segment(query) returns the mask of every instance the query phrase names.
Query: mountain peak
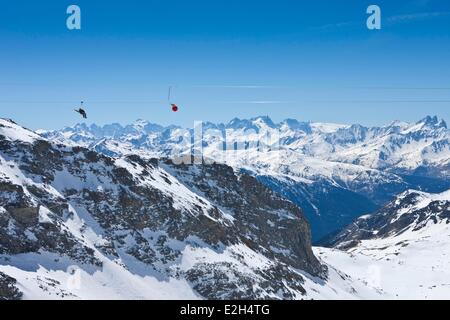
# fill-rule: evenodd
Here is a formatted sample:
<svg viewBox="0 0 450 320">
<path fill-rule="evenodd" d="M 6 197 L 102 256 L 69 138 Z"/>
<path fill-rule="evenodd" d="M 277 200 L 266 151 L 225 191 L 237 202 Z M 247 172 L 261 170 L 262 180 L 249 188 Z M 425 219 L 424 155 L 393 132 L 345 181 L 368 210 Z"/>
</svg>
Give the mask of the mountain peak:
<svg viewBox="0 0 450 320">
<path fill-rule="evenodd" d="M 138 126 L 144 127 L 149 124 L 149 121 L 139 118 L 140 119 L 138 119 L 133 122 L 133 125 Z"/>
<path fill-rule="evenodd" d="M 17 123 L 11 119 L 9 118 L 0 118 L 0 122 L 8 122 L 12 124 L 17 125 Z"/>
<path fill-rule="evenodd" d="M 245 119 L 241 119 L 236 117 L 232 119 L 227 125 L 228 128 L 237 129 L 244 129 L 252 128 L 254 127 L 253 123 L 249 120 Z"/>
<path fill-rule="evenodd" d="M 11 141 L 20 141 L 28 143 L 32 143 L 37 140 L 42 139 L 39 135 L 32 131 L 19 125 L 15 122 L 13 120 L 9 119 L 0 118 L 0 135 Z"/>
<path fill-rule="evenodd" d="M 89 130 L 89 126 L 87 124 L 83 123 L 77 123 L 74 127 L 73 125 L 73 129 L 78 130 Z"/>
<path fill-rule="evenodd" d="M 275 127 L 275 125 L 271 118 L 270 117 L 266 115 L 267 116 L 260 116 L 253 118 L 249 119 L 254 123 L 259 124 L 264 124 L 270 127 Z"/>
<path fill-rule="evenodd" d="M 423 124 L 430 127 L 437 128 L 447 128 L 447 126 L 446 122 L 442 119 L 440 119 L 436 116 L 429 116 L 429 115 L 427 116 L 418 122 L 418 124 Z"/>
<path fill-rule="evenodd" d="M 295 119 L 289 118 L 282 121 L 280 125 L 284 125 L 291 129 L 292 130 L 300 130 L 306 133 L 312 133 L 312 130 L 309 122 L 301 122 Z"/>
<path fill-rule="evenodd" d="M 138 131 L 138 132 L 147 134 L 151 132 L 158 132 L 163 130 L 164 128 L 158 124 L 154 124 L 150 122 L 147 120 L 142 119 L 138 119 L 131 124 L 132 125 L 128 125 L 124 128 L 128 131 Z"/>
</svg>

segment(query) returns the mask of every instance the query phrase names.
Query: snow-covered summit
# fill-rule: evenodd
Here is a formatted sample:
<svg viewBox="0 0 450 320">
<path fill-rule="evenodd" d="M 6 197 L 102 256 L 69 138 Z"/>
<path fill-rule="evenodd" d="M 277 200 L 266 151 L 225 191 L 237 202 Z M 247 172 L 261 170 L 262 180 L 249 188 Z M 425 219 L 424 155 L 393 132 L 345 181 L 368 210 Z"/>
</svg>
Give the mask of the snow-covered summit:
<svg viewBox="0 0 450 320">
<path fill-rule="evenodd" d="M 0 118 L 0 136 L 11 141 L 16 141 L 20 142 L 31 143 L 38 139 L 42 139 L 42 137 L 30 130 L 24 128 L 15 123 L 13 120 Z"/>
</svg>

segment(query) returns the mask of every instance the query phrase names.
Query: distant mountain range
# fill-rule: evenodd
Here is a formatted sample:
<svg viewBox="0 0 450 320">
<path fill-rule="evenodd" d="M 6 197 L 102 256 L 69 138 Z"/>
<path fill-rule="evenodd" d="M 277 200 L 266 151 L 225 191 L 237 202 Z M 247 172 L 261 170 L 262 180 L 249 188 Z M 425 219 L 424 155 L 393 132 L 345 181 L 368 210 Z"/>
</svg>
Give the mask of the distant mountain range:
<svg viewBox="0 0 450 320">
<path fill-rule="evenodd" d="M 372 212 L 399 193 L 409 189 L 416 189 L 431 192 L 440 192 L 450 188 L 450 132 L 444 120 L 429 116 L 415 123 L 395 121 L 383 127 L 366 127 L 358 124 L 350 125 L 304 122 L 289 118 L 276 124 L 268 116 L 249 119 L 234 119 L 226 124 L 203 123 L 202 146 L 202 156 L 222 162 L 256 177 L 265 184 L 303 208 L 312 226 L 313 239 L 317 241 L 347 225 L 356 217 L 366 212 Z M 183 138 L 191 139 L 194 135 L 193 129 L 185 129 L 175 126 L 165 127 L 142 120 L 129 125 L 110 124 L 102 126 L 81 124 L 55 131 L 40 131 L 40 135 L 53 142 L 82 146 L 110 156 L 137 154 L 143 157 L 169 157 L 174 154 Z M 279 144 L 274 148 L 266 148 L 265 152 L 258 152 L 265 135 L 279 136 Z M 217 132 L 224 136 L 228 145 L 238 150 L 224 152 L 224 139 L 217 138 Z"/>
</svg>

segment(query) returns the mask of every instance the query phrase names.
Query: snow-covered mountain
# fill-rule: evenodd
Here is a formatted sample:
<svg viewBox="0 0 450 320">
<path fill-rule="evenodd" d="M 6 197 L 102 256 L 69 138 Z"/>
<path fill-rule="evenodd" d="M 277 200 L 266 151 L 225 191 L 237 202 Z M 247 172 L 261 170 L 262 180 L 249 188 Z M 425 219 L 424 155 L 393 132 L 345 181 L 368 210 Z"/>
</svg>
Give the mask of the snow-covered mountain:
<svg viewBox="0 0 450 320">
<path fill-rule="evenodd" d="M 271 188 L 302 207 L 312 226 L 313 238 L 317 240 L 343 227 L 360 214 L 374 211 L 397 194 L 410 188 L 431 192 L 439 192 L 450 188 L 450 132 L 444 120 L 429 116 L 415 123 L 395 122 L 382 127 L 366 127 L 359 125 L 348 125 L 302 122 L 290 118 L 276 124 L 268 117 L 259 117 L 251 119 L 234 119 L 226 124 L 203 123 L 201 147 L 203 156 L 246 171 Z M 51 141 L 83 146 L 110 156 L 137 154 L 143 157 L 173 156 L 179 152 L 180 142 L 191 142 L 195 134 L 193 129 L 185 129 L 175 126 L 163 127 L 139 119 L 133 124 L 125 126 L 114 124 L 102 126 L 81 124 L 58 131 L 40 131 L 41 135 Z M 271 145 L 267 137 L 276 137 L 277 145 Z M 192 153 L 191 145 L 180 152 Z"/>
<path fill-rule="evenodd" d="M 413 235 L 416 239 L 422 229 L 424 229 L 428 232 L 441 224 L 450 224 L 450 190 L 444 192 L 439 194 L 432 194 L 414 190 L 407 190 L 399 195 L 392 201 L 382 208 L 373 214 L 360 217 L 350 225 L 328 239 L 327 245 L 342 248 L 353 247 L 359 245 L 362 241 L 392 238 L 396 238 Z M 450 233 L 446 236 L 450 237 Z"/>
<path fill-rule="evenodd" d="M 135 155 L 112 158 L 85 148 L 53 143 L 9 120 L 0 120 L 0 292 L 8 297 L 59 299 L 94 298 L 150 299 L 247 298 L 299 299 L 317 295 L 321 292 L 338 292 L 351 296 L 343 281 L 336 284 L 336 289 L 322 285 L 329 275 L 326 267 L 314 257 L 311 246 L 309 226 L 300 209 L 291 202 L 282 198 L 249 175 L 237 172 L 224 164 L 175 165 L 172 161 L 163 159 L 145 159 Z"/>
<path fill-rule="evenodd" d="M 309 226 L 300 209 L 290 201 L 281 197 L 249 174 L 221 163 L 184 165 L 165 158 L 152 158 L 131 154 L 111 157 L 84 147 L 55 143 L 8 120 L 0 120 L 0 298 L 49 299 L 201 299 L 205 298 L 292 299 L 343 299 L 448 298 L 450 294 L 449 272 L 450 268 L 450 193 L 430 194 L 419 191 L 407 191 L 373 215 L 362 217 L 330 241 L 336 248 L 311 248 Z"/>
<path fill-rule="evenodd" d="M 328 244 L 334 247 L 333 249 L 321 248 L 315 248 L 315 252 L 322 260 L 335 268 L 343 271 L 352 278 L 365 280 L 368 286 L 374 288 L 387 298 L 420 299 L 449 299 L 450 295 L 450 190 L 439 194 L 431 194 L 412 190 L 408 190 L 397 197 L 383 208 L 373 214 L 361 217 L 352 224 L 333 237 L 329 239 Z"/>
</svg>

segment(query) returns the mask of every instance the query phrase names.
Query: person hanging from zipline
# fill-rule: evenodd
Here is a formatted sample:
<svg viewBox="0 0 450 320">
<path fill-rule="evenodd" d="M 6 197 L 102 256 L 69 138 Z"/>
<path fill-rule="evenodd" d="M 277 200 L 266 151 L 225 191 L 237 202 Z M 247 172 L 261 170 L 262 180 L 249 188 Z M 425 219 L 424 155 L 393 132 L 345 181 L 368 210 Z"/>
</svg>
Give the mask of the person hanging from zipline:
<svg viewBox="0 0 450 320">
<path fill-rule="evenodd" d="M 168 95 L 168 101 L 170 105 L 173 112 L 177 112 L 179 109 L 179 107 L 175 104 L 171 102 L 171 94 L 172 88 L 170 85 Z"/>
<path fill-rule="evenodd" d="M 74 111 L 78 113 L 85 119 L 87 119 L 87 115 L 85 110 L 81 107 L 83 107 L 83 101 L 81 101 L 81 105 L 79 109 L 75 109 Z"/>
</svg>

